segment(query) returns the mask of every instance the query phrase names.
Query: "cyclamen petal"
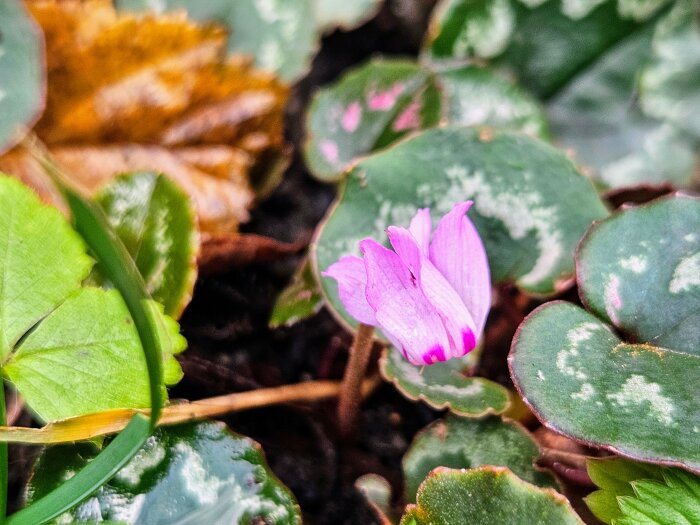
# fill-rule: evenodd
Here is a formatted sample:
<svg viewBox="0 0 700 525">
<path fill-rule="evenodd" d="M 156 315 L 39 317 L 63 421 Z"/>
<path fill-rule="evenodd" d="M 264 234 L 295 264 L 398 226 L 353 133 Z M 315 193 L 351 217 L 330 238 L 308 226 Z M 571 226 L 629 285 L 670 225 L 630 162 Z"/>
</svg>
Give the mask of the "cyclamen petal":
<svg viewBox="0 0 700 525">
<path fill-rule="evenodd" d="M 419 289 L 414 278 L 397 254 L 371 239 L 366 239 L 360 243 L 367 273 L 367 283 L 366 294 L 368 303 L 375 311 L 378 327 L 400 344 L 400 349 L 411 363 L 418 365 L 431 364 L 438 360 L 445 360 L 449 350 L 449 340 L 443 323 L 438 313 Z"/>
<path fill-rule="evenodd" d="M 429 252 L 431 261 L 457 292 L 471 314 L 476 325 L 476 337 L 480 337 L 491 306 L 491 286 L 488 259 L 480 237 L 476 229 L 466 214 L 473 202 L 469 201 L 458 204 L 440 220 L 433 237 Z"/>
<path fill-rule="evenodd" d="M 341 300 L 350 314 L 360 322 L 379 327 L 385 335 L 404 355 L 412 364 L 425 365 L 464 355 L 475 347 L 482 332 L 491 303 L 490 274 L 486 254 L 478 233 L 466 214 L 472 202 L 458 204 L 442 218 L 431 240 L 431 220 L 429 209 L 419 209 L 407 228 L 391 226 L 386 230 L 394 252 L 371 239 L 362 240 L 360 246 L 365 258 L 344 256 L 323 274 L 337 280 Z"/>
<path fill-rule="evenodd" d="M 365 266 L 363 261 L 360 257 L 352 256 L 344 256 L 322 273 L 323 276 L 334 278 L 338 283 L 338 287 L 340 299 L 350 315 L 361 323 L 374 326 L 376 323 L 376 319 L 374 311 L 367 302 L 365 292 L 367 281 Z"/>
</svg>

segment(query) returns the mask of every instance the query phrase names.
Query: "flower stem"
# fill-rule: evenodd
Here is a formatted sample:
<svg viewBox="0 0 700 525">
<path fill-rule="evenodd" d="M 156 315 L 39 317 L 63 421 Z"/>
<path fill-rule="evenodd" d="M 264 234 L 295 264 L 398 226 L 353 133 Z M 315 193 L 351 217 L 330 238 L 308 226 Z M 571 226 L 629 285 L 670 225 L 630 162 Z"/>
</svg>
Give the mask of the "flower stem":
<svg viewBox="0 0 700 525">
<path fill-rule="evenodd" d="M 341 437 L 348 438 L 353 432 L 361 400 L 361 386 L 369 361 L 373 344 L 374 327 L 368 325 L 360 324 L 355 335 L 349 354 L 349 359 L 346 366 L 339 397 L 338 412 L 338 424 Z"/>
</svg>

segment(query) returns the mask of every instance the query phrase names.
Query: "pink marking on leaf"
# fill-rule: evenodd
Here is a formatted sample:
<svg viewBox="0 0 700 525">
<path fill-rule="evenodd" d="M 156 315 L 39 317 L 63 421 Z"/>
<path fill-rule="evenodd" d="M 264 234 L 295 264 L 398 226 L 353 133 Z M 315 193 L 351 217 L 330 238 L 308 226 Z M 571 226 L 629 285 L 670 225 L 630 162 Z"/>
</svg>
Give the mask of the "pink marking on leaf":
<svg viewBox="0 0 700 525">
<path fill-rule="evenodd" d="M 417 129 L 421 127 L 420 113 L 421 107 L 421 100 L 413 100 L 398 117 L 393 124 L 393 129 L 398 132 L 403 131 Z"/>
<path fill-rule="evenodd" d="M 386 111 L 390 109 L 394 106 L 399 95 L 403 92 L 404 88 L 403 84 L 397 83 L 390 88 L 384 91 L 378 91 L 371 90 L 368 95 L 368 106 L 371 111 Z"/>
<path fill-rule="evenodd" d="M 329 162 L 334 163 L 338 162 L 338 148 L 336 143 L 329 140 L 325 140 L 320 143 L 320 149 L 323 155 Z"/>
<path fill-rule="evenodd" d="M 362 114 L 362 108 L 359 102 L 355 101 L 349 105 L 343 114 L 341 120 L 341 124 L 344 130 L 349 133 L 353 133 L 358 127 L 361 120 Z"/>
</svg>

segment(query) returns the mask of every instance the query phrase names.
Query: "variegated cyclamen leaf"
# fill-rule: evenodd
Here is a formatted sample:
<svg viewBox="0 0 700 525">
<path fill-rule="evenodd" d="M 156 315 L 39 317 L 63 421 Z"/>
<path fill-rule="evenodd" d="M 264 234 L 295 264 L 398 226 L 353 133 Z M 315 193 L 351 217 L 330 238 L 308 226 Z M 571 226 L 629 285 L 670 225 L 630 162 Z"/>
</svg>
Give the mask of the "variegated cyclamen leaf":
<svg viewBox="0 0 700 525">
<path fill-rule="evenodd" d="M 678 194 L 662 198 L 642 206 L 625 208 L 593 226 L 581 242 L 577 258 L 577 272 L 580 294 L 587 307 L 600 318 L 610 322 L 635 341 L 693 354 L 700 356 L 700 258 L 700 198 Z"/>
<path fill-rule="evenodd" d="M 307 114 L 305 156 L 308 167 L 320 180 L 338 180 L 349 162 L 360 156 L 393 142 L 408 132 L 436 125 L 440 118 L 440 98 L 432 76 L 429 71 L 412 62 L 400 60 L 376 60 L 346 74 L 333 86 L 320 90 L 313 99 Z"/>
<path fill-rule="evenodd" d="M 197 274 L 197 257 L 199 246 L 199 239 L 195 213 L 188 197 L 175 183 L 165 176 L 150 172 L 135 172 L 122 175 L 110 181 L 96 197 L 112 226 L 134 260 L 151 297 L 163 305 L 167 314 L 178 318 L 191 298 Z"/>
<path fill-rule="evenodd" d="M 406 397 L 413 400 L 420 400 L 437 409 L 447 408 L 452 412 L 467 417 L 481 417 L 488 414 L 500 414 L 506 411 L 510 405 L 508 389 L 497 383 L 481 377 L 470 377 L 468 373 L 470 368 L 476 361 L 476 350 L 461 359 L 452 359 L 425 367 L 417 366 L 410 363 L 394 347 L 389 347 L 384 352 L 380 361 L 380 370 L 383 377 L 394 384 L 399 391 Z"/>
<path fill-rule="evenodd" d="M 473 65 L 451 68 L 443 68 L 434 72 L 415 64 L 397 60 L 372 61 L 345 76 L 334 85 L 319 92 L 309 110 L 307 126 L 306 162 L 313 174 L 322 180 L 338 180 L 349 163 L 358 157 L 387 146 L 411 131 L 432 127 L 439 121 L 453 125 L 484 125 L 520 131 L 545 138 L 549 136 L 543 111 L 535 100 L 506 78 L 489 69 Z M 386 109 L 371 109 L 380 107 L 379 101 L 385 101 Z"/>
<path fill-rule="evenodd" d="M 483 419 L 466 419 L 449 415 L 443 420 L 435 421 L 417 434 L 402 461 L 407 502 L 414 502 L 418 487 L 431 470 L 439 466 L 460 469 L 466 469 L 487 465 L 507 467 L 522 479 L 539 486 L 557 488 L 553 476 L 535 468 L 534 463 L 540 455 L 539 447 L 527 430 L 517 423 L 496 417 L 490 417 Z"/>
<path fill-rule="evenodd" d="M 417 494 L 417 504 L 408 506 L 400 525 L 450 525 L 476 523 L 483 525 L 527 524 L 550 525 L 583 525 L 583 521 L 577 516 L 566 498 L 552 489 L 543 489 L 522 480 L 505 467 L 485 466 L 469 470 L 454 470 L 440 467 L 432 471 L 421 485 Z"/>
<path fill-rule="evenodd" d="M 159 428 L 132 460 L 90 498 L 59 517 L 59 523 L 92 523 L 112 520 L 129 525 L 141 524 L 156 525 L 202 525 L 207 524 L 246 525 L 257 523 L 276 525 L 301 525 L 301 513 L 293 495 L 274 475 L 267 464 L 259 444 L 249 438 L 231 432 L 223 423 L 206 421 Z M 36 501 L 92 460 L 99 451 L 93 442 L 49 447 L 44 450 L 34 467 L 28 490 L 28 502 Z"/>
<path fill-rule="evenodd" d="M 493 283 L 514 282 L 527 293 L 552 294 L 574 275 L 573 253 L 576 243 L 593 221 L 607 215 L 607 210 L 590 183 L 563 153 L 539 140 L 511 132 L 448 127 L 426 131 L 359 162 L 349 174 L 335 206 L 321 225 L 312 249 L 312 263 L 317 276 L 343 255 L 359 254 L 359 241 L 369 236 L 381 242 L 386 239 L 384 230 L 390 225 L 407 225 L 418 208 L 429 207 L 436 220 L 451 209 L 455 203 L 469 199 L 475 201 L 469 213 L 483 241 L 488 256 Z M 331 309 L 348 324 L 353 324 L 339 299 L 335 281 L 324 277 L 319 283 Z"/>
<path fill-rule="evenodd" d="M 525 319 L 514 339 L 509 362 L 512 377 L 523 398 L 540 420 L 554 430 L 591 446 L 607 449 L 628 457 L 650 462 L 681 466 L 700 473 L 700 403 L 696 391 L 696 378 L 700 365 L 700 357 L 646 344 L 626 344 L 600 319 L 574 305 L 560 301 L 546 304 L 536 310 Z"/>
<path fill-rule="evenodd" d="M 2 81 L 0 88 L 0 154 L 10 147 L 18 138 L 22 126 L 31 127 L 32 121 L 38 117 L 44 105 L 45 77 L 43 69 L 43 45 L 41 32 L 23 5 L 22 0 L 4 0 L 0 5 L 0 74 Z"/>
<path fill-rule="evenodd" d="M 310 0 L 313 6 L 315 21 L 321 31 L 327 31 L 337 27 L 348 29 L 355 27 L 373 16 L 381 6 L 381 0 L 354 0 L 350 2 L 343 0 Z"/>
</svg>

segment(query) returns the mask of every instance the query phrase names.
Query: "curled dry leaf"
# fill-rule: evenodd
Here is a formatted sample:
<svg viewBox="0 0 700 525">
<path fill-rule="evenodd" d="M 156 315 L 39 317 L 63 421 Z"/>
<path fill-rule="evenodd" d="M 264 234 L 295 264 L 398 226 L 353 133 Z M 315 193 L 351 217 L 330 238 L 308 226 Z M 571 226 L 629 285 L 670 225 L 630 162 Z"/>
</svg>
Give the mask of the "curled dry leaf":
<svg viewBox="0 0 700 525">
<path fill-rule="evenodd" d="M 226 33 L 215 25 L 198 25 L 187 20 L 184 13 L 138 16 L 117 14 L 108 0 L 71 1 L 31 0 L 27 5 L 46 35 L 48 86 L 46 111 L 34 129 L 60 163 L 90 193 L 119 172 L 139 170 L 162 171 L 174 179 L 193 197 L 204 232 L 231 232 L 246 218 L 254 197 L 250 174 L 263 174 L 279 165 L 279 158 L 284 155 L 283 111 L 288 89 L 272 75 L 255 70 L 247 57 L 226 57 Z M 0 167 L 43 191 L 43 197 L 50 199 L 35 165 L 22 151 L 14 151 L 0 159 Z"/>
</svg>

